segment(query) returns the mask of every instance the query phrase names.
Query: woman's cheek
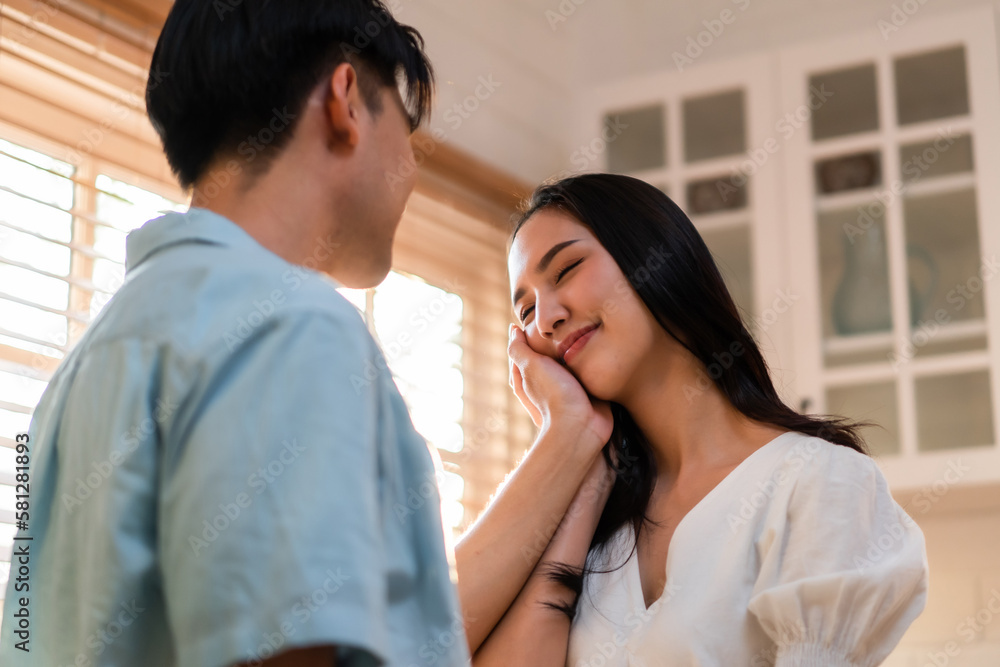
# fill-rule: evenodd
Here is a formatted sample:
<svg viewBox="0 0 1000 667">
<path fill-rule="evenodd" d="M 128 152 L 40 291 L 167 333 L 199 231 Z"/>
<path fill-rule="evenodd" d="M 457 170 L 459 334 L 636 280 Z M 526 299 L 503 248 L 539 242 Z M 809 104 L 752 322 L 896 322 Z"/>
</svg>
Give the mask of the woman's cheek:
<svg viewBox="0 0 1000 667">
<path fill-rule="evenodd" d="M 548 348 L 550 347 L 544 340 L 533 325 L 529 325 L 526 330 L 526 340 L 530 349 L 539 354 L 552 357 L 554 358 L 554 356 Z"/>
</svg>

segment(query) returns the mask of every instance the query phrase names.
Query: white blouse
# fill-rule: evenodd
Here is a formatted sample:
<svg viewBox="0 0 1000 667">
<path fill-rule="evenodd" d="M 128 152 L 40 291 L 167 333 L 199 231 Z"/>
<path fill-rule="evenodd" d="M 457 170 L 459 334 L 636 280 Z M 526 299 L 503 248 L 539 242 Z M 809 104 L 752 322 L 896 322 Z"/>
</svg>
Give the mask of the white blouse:
<svg viewBox="0 0 1000 667">
<path fill-rule="evenodd" d="M 669 546 L 666 564 L 667 583 L 661 597 L 647 609 L 642 592 L 631 524 L 619 529 L 602 555 L 596 551 L 587 558 L 590 566 L 615 571 L 587 576 L 570 635 L 567 667 L 763 667 L 767 665 L 806 667 L 866 667 L 881 664 L 926 605 L 928 570 L 923 533 L 892 497 L 876 462 L 854 450 L 795 432 L 786 432 L 752 453 L 714 488 L 678 523 Z"/>
</svg>

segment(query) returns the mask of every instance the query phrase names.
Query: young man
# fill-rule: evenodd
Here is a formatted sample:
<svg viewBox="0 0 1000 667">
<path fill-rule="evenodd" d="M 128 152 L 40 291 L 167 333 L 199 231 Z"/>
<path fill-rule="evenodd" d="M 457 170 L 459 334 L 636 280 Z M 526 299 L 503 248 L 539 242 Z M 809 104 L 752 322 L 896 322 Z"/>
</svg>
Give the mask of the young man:
<svg viewBox="0 0 1000 667">
<path fill-rule="evenodd" d="M 400 521 L 392 508 L 434 476 L 432 456 L 410 421 L 381 354 L 357 311 L 334 290 L 338 284 L 361 289 L 379 284 L 390 269 L 392 241 L 414 179 L 398 171 L 401 160 L 412 160 L 409 136 L 429 109 L 432 73 L 417 32 L 394 21 L 379 0 L 176 0 L 154 55 L 147 97 L 149 114 L 181 183 L 193 190 L 192 210 L 152 221 L 128 236 L 126 283 L 55 374 L 34 415 L 30 436 L 30 526 L 19 533 L 6 601 L 0 662 L 7 665 L 445 665 L 465 665 L 469 655 L 446 555 L 438 503 L 429 502 Z M 23 624 L 14 615 L 25 599 L 31 617 Z"/>
</svg>

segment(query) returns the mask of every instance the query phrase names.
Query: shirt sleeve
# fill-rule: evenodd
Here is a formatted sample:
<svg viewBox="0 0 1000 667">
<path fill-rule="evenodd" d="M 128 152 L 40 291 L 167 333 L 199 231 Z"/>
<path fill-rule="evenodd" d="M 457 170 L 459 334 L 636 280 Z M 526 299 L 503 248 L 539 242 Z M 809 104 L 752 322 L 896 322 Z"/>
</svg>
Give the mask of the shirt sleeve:
<svg viewBox="0 0 1000 667">
<path fill-rule="evenodd" d="M 248 661 L 253 665 L 290 648 L 314 645 L 338 645 L 342 665 L 375 665 L 385 661 L 387 594 L 379 504 L 378 383 L 372 381 L 381 355 L 360 319 L 344 315 L 308 312 L 271 317 L 215 367 L 198 372 L 197 384 L 164 434 L 162 491 L 159 518 L 164 594 L 179 664 L 221 666 Z"/>
<path fill-rule="evenodd" d="M 748 607 L 777 648 L 775 667 L 867 667 L 881 664 L 926 605 L 928 570 L 923 533 L 891 496 L 885 478 L 872 459 L 840 445 L 825 443 L 803 467 L 790 494 L 787 508 L 772 514 L 757 546 L 762 565 Z"/>
</svg>

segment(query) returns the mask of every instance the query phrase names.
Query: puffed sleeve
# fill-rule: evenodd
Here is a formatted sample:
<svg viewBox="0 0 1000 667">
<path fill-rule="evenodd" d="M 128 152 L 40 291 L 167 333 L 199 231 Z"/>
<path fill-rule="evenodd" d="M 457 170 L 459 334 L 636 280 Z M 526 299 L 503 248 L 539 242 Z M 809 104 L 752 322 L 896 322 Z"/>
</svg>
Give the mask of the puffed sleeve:
<svg viewBox="0 0 1000 667">
<path fill-rule="evenodd" d="M 897 644 L 907 628 L 925 608 L 929 574 L 922 531 L 891 496 L 886 480 L 873 460 L 849 448 L 815 439 L 814 453 L 802 461 L 784 507 L 771 512 L 757 546 L 761 567 L 748 608 L 777 647 L 775 667 L 866 667 L 880 664 Z"/>
</svg>

